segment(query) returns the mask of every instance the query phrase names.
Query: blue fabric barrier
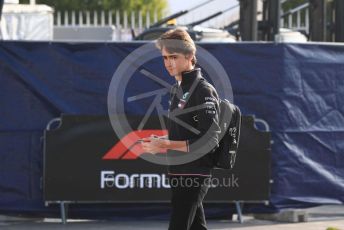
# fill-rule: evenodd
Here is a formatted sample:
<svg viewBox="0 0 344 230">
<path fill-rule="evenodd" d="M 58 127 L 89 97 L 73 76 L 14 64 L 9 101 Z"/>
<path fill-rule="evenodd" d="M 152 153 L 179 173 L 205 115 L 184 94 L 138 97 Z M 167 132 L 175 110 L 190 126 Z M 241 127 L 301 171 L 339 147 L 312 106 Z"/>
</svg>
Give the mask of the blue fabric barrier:
<svg viewBox="0 0 344 230">
<path fill-rule="evenodd" d="M 344 198 L 344 45 L 314 44 L 237 43 L 239 44 L 200 44 L 222 64 L 230 78 L 234 94 L 234 101 L 245 115 L 251 114 L 267 123 L 272 134 L 272 177 L 273 181 L 269 211 L 274 210 L 320 204 L 343 204 Z M 18 212 L 31 212 L 54 213 L 57 209 L 44 207 L 42 197 L 42 134 L 48 122 L 62 113 L 71 114 L 107 114 L 107 95 L 111 79 L 117 67 L 128 54 L 143 44 L 141 43 L 88 43 L 78 44 L 35 42 L 7 42 L 1 41 L 0 46 L 0 207 L 1 213 Z M 128 95 L 158 89 L 154 82 L 139 79 L 139 73 L 135 73 L 128 87 Z M 156 58 L 145 64 L 145 68 L 172 84 L 174 79 L 167 75 L 161 59 Z M 142 113 L 143 105 L 137 102 L 128 105 L 128 113 Z M 167 94 L 162 104 L 167 107 Z"/>
</svg>

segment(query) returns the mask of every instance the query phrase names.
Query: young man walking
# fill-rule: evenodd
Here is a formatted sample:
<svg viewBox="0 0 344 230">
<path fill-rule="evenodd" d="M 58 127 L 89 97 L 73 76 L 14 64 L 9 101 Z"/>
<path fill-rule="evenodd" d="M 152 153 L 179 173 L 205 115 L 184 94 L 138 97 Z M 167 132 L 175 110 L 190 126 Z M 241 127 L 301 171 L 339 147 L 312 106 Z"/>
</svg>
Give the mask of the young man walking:
<svg viewBox="0 0 344 230">
<path fill-rule="evenodd" d="M 212 161 L 211 154 L 214 148 L 218 146 L 220 130 L 219 123 L 219 100 L 218 95 L 214 87 L 202 77 L 201 68 L 195 68 L 196 62 L 196 47 L 193 41 L 187 32 L 182 29 L 179 28 L 165 32 L 157 41 L 157 46 L 160 50 L 162 54 L 165 66 L 170 75 L 175 78 L 176 83 L 171 90 L 169 112 L 169 118 L 167 126 L 168 132 L 168 139 L 148 138 L 142 144 L 143 149 L 147 152 L 155 154 L 167 149 L 167 154 L 169 162 L 169 176 L 172 194 L 171 202 L 172 206 L 172 212 L 169 225 L 169 230 L 200 230 L 207 229 L 204 211 L 202 203 L 209 187 L 209 180 L 211 179 Z"/>
</svg>

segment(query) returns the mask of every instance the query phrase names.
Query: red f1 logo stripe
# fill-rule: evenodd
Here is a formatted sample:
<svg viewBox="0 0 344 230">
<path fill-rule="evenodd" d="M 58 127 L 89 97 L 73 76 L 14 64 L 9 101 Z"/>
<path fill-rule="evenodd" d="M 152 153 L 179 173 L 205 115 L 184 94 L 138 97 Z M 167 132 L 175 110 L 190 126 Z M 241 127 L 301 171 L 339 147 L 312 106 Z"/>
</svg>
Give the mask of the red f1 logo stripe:
<svg viewBox="0 0 344 230">
<path fill-rule="evenodd" d="M 144 153 L 140 143 L 137 141 L 140 139 L 150 137 L 151 135 L 162 136 L 167 135 L 167 130 L 138 130 L 130 133 L 125 136 L 118 142 L 104 155 L 102 159 L 105 160 L 112 160 L 125 159 L 130 160 L 137 159 L 140 155 Z"/>
</svg>

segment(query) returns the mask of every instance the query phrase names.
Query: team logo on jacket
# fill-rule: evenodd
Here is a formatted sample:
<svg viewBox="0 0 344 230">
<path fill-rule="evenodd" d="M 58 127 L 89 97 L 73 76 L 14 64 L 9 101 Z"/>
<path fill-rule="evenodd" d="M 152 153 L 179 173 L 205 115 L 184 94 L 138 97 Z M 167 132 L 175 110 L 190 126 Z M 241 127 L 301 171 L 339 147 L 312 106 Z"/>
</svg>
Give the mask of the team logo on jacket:
<svg viewBox="0 0 344 230">
<path fill-rule="evenodd" d="M 179 109 L 183 109 L 185 107 L 186 101 L 188 98 L 190 94 L 191 93 L 187 92 L 183 94 L 182 99 L 179 100 L 178 107 Z"/>
<path fill-rule="evenodd" d="M 187 93 L 183 94 L 182 99 L 185 100 L 188 98 L 190 93 L 189 92 L 185 92 Z"/>
</svg>

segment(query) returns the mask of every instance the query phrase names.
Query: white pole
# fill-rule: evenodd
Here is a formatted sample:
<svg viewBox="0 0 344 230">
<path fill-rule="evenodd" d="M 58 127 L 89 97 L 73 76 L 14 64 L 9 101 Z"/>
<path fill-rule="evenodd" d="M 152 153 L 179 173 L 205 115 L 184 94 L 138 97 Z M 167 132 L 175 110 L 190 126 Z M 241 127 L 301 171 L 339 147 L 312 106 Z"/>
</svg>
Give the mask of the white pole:
<svg viewBox="0 0 344 230">
<path fill-rule="evenodd" d="M 128 17 L 127 19 L 128 15 L 127 17 L 127 11 L 124 11 L 123 20 L 125 21 L 123 22 L 124 26 L 123 25 L 124 29 L 127 29 L 128 25 Z"/>
<path fill-rule="evenodd" d="M 149 28 L 150 24 L 150 13 L 148 10 L 146 13 L 146 28 Z"/>
<path fill-rule="evenodd" d="M 61 26 L 61 13 L 59 10 L 57 13 L 57 26 Z"/>
<path fill-rule="evenodd" d="M 68 11 L 64 11 L 64 25 L 69 25 L 69 18 Z"/>
<path fill-rule="evenodd" d="M 305 24 L 307 35 L 309 32 L 309 8 L 307 8 L 305 12 Z"/>
<path fill-rule="evenodd" d="M 101 12 L 101 26 L 105 26 L 105 12 L 103 9 Z"/>
<path fill-rule="evenodd" d="M 293 26 L 293 16 L 294 15 L 290 14 L 288 16 L 288 28 L 292 28 Z"/>
<path fill-rule="evenodd" d="M 119 28 L 120 28 L 120 14 L 118 10 L 116 10 L 116 27 Z"/>
<path fill-rule="evenodd" d="M 83 24 L 83 12 L 81 11 L 77 12 L 79 13 L 79 20 L 78 24 L 81 26 L 83 26 L 84 22 Z"/>
<path fill-rule="evenodd" d="M 89 26 L 90 26 L 91 22 L 91 20 L 90 11 L 86 11 L 86 25 Z"/>
<path fill-rule="evenodd" d="M 131 28 L 134 29 L 135 29 L 135 11 L 131 11 Z"/>
<path fill-rule="evenodd" d="M 113 15 L 112 17 L 113 13 L 111 10 L 108 12 L 108 25 L 110 25 L 110 27 L 113 23 L 113 17 L 112 19 Z"/>
<path fill-rule="evenodd" d="M 142 16 L 142 12 L 143 11 L 139 10 L 139 17 L 138 15 L 139 19 L 139 29 L 142 30 L 143 24 Z"/>
<path fill-rule="evenodd" d="M 297 11 L 297 29 L 300 29 L 301 25 L 301 11 L 299 11 L 301 10 Z"/>
<path fill-rule="evenodd" d="M 71 17 L 73 18 L 71 18 L 72 22 L 71 21 L 72 26 L 75 26 L 76 22 L 76 17 L 75 12 L 73 9 Z"/>
<path fill-rule="evenodd" d="M 93 11 L 93 16 L 94 22 L 93 20 L 93 25 L 96 26 L 98 25 L 98 13 L 95 9 L 95 11 Z"/>
</svg>

